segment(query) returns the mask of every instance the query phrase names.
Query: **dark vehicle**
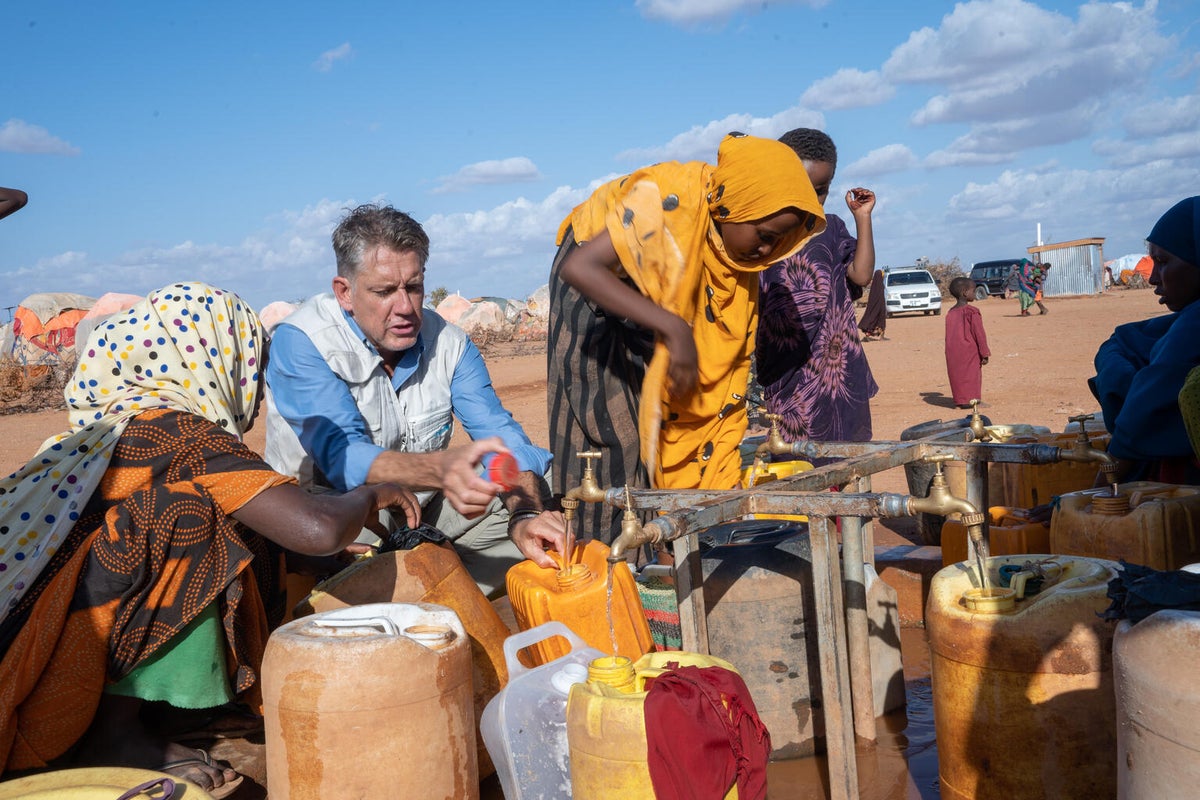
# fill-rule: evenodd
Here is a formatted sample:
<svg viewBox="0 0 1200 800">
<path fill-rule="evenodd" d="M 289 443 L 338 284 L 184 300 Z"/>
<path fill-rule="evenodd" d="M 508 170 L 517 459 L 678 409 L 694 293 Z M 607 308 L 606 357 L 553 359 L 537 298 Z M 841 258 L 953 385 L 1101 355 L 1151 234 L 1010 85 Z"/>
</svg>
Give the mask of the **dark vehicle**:
<svg viewBox="0 0 1200 800">
<path fill-rule="evenodd" d="M 976 300 L 986 299 L 990 295 L 997 295 L 1003 297 L 1006 288 L 1013 288 L 1008 285 L 1016 264 L 1022 259 L 1018 259 L 977 262 L 972 266 L 969 276 L 976 284 Z"/>
</svg>

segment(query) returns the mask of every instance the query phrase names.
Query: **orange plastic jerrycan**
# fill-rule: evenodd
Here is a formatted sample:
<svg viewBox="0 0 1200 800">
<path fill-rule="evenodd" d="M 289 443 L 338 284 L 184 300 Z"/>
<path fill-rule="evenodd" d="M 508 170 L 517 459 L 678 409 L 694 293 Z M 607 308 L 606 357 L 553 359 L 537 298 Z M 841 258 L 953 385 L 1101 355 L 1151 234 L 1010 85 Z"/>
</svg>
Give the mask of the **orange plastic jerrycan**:
<svg viewBox="0 0 1200 800">
<path fill-rule="evenodd" d="M 653 640 L 632 573 L 624 560 L 612 565 L 612 627 L 610 632 L 608 613 L 609 548 L 598 540 L 592 540 L 581 546 L 577 546 L 566 568 L 548 569 L 527 560 L 512 567 L 507 574 L 507 591 L 518 626 L 523 631 L 553 620 L 563 622 L 590 646 L 604 653 L 614 653 L 635 660 L 654 648 Z M 571 647 L 560 636 L 535 643 L 526 650 L 535 666 L 548 663 L 569 653 Z M 551 556 L 557 560 L 558 554 L 551 552 Z"/>
</svg>

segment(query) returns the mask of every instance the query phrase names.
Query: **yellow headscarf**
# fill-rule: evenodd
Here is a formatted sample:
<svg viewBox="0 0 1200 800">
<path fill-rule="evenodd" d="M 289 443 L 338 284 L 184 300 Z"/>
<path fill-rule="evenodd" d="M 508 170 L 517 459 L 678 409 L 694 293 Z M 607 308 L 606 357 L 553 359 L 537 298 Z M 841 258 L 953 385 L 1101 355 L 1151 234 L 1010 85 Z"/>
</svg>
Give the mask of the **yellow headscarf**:
<svg viewBox="0 0 1200 800">
<path fill-rule="evenodd" d="M 259 376 L 266 337 L 255 313 L 237 295 L 200 283 L 179 283 L 157 290 L 128 310 L 111 316 L 93 330 L 64 394 L 70 409 L 71 430 L 48 440 L 28 464 L 0 482 L 0 620 L 4 619 L 31 585 L 72 528 L 103 477 L 115 445 L 128 421 L 142 411 L 159 408 L 179 409 L 205 418 L 240 438 L 252 420 L 261 389 Z"/>
<path fill-rule="evenodd" d="M 757 137 L 730 133 L 720 144 L 716 167 L 702 162 L 668 162 L 648 167 L 600 187 L 563 222 L 559 234 L 560 243 L 569 226 L 577 242 L 585 242 L 607 229 L 623 270 L 649 299 L 691 323 L 701 360 L 699 389 L 689 397 L 673 400 L 667 394 L 666 377 L 669 355 L 659 342 L 643 383 L 639 417 L 642 458 L 656 488 L 733 488 L 740 474 L 739 444 L 746 427 L 745 393 L 757 319 L 757 272 L 793 254 L 825 227 L 823 211 L 799 157 L 786 144 Z M 718 223 L 757 221 L 789 208 L 799 211 L 804 221 L 781 242 L 769 261 L 754 263 L 736 261 L 726 253 Z"/>
</svg>

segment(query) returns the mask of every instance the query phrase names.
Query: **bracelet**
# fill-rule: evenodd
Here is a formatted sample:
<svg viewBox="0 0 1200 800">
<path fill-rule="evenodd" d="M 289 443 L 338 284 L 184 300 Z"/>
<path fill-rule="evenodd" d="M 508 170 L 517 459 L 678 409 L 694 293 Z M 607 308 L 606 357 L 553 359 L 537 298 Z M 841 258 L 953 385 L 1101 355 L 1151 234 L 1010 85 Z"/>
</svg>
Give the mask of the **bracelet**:
<svg viewBox="0 0 1200 800">
<path fill-rule="evenodd" d="M 528 507 L 521 507 L 511 512 L 508 524 L 508 532 L 510 536 L 516 524 L 522 521 L 541 516 L 542 510 Z"/>
</svg>

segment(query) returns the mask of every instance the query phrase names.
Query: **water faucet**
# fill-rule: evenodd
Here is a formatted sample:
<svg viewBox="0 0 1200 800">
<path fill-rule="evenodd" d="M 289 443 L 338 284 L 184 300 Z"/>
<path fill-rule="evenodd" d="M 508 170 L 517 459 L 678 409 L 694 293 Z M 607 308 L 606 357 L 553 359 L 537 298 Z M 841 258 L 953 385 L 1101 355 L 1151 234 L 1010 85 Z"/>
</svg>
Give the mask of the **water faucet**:
<svg viewBox="0 0 1200 800">
<path fill-rule="evenodd" d="M 1061 460 L 1086 463 L 1093 462 L 1098 464 L 1105 477 L 1105 482 L 1113 485 L 1113 492 L 1115 497 L 1116 491 L 1117 472 L 1119 468 L 1117 460 L 1109 453 L 1094 447 L 1091 443 L 1086 430 L 1085 423 L 1095 417 L 1092 413 L 1068 417 L 1069 421 L 1079 424 L 1078 435 L 1071 448 L 1060 448 L 1059 455 Z"/>
<path fill-rule="evenodd" d="M 654 544 L 660 541 L 662 535 L 656 526 L 644 526 L 634 510 L 629 485 L 625 489 L 625 508 L 621 524 L 621 532 L 611 545 L 608 561 L 614 563 L 625 560 L 625 554 L 637 548 L 647 544 Z"/>
<path fill-rule="evenodd" d="M 766 413 L 762 415 L 772 423 L 766 440 L 755 449 L 755 466 L 760 466 L 767 455 L 790 455 L 793 451 L 793 445 L 784 439 L 779 428 L 780 415 L 771 413 Z"/>
<path fill-rule="evenodd" d="M 570 488 L 564 498 L 589 502 L 604 502 L 607 493 L 598 485 L 592 460 L 601 459 L 602 454 L 598 451 L 583 451 L 577 453 L 577 457 L 584 461 L 584 469 L 581 482 L 578 486 Z"/>
<path fill-rule="evenodd" d="M 972 411 L 969 428 L 976 441 L 985 442 L 993 438 L 990 431 L 988 431 L 978 410 L 980 399 L 973 399 L 969 402 L 972 407 Z"/>
<path fill-rule="evenodd" d="M 986 518 L 974 505 L 965 499 L 954 496 L 951 492 L 942 469 L 942 462 L 952 460 L 952 456 L 945 454 L 926 456 L 924 460 L 935 464 L 935 471 L 927 497 L 909 497 L 907 503 L 908 513 L 913 514 L 922 512 L 943 516 L 958 512 L 969 537 L 979 552 L 985 548 L 983 540 L 983 524 Z"/>
</svg>

